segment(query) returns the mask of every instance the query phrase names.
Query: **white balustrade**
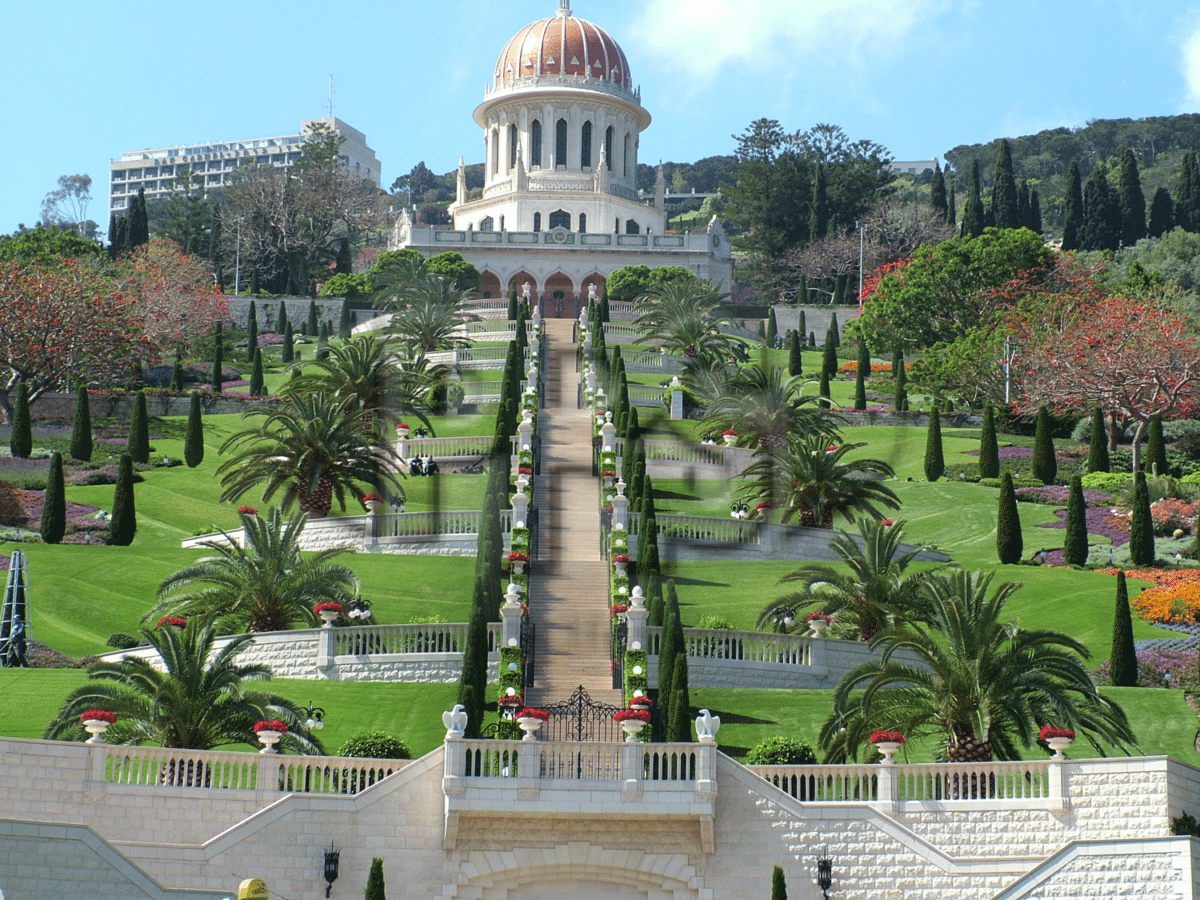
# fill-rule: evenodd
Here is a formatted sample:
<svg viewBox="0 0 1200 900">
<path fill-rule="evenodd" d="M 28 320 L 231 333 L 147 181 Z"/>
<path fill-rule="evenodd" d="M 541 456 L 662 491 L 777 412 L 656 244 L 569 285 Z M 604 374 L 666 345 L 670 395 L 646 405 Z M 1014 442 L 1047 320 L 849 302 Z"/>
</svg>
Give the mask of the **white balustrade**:
<svg viewBox="0 0 1200 900">
<path fill-rule="evenodd" d="M 335 656 L 359 656 L 449 653 L 462 653 L 466 643 L 469 625 L 465 623 L 432 623 L 428 624 L 366 625 L 333 629 Z M 500 623 L 489 623 L 489 652 L 498 646 Z"/>
</svg>

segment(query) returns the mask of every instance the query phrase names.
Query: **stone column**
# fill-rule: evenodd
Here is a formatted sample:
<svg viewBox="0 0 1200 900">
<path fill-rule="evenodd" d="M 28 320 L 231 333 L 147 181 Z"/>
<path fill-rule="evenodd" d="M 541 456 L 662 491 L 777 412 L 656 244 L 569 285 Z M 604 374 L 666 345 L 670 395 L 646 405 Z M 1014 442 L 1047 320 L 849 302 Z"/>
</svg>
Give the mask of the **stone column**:
<svg viewBox="0 0 1200 900">
<path fill-rule="evenodd" d="M 615 426 L 611 420 L 611 415 L 609 413 L 604 424 L 601 428 L 602 446 L 603 451 L 610 452 L 614 452 L 615 442 Z"/>
<path fill-rule="evenodd" d="M 520 597 L 517 584 L 510 583 L 505 594 L 505 602 L 501 608 L 502 629 L 501 636 L 502 646 L 520 646 L 521 621 L 522 611 L 520 604 Z"/>
<path fill-rule="evenodd" d="M 317 652 L 316 667 L 327 677 L 330 669 L 334 667 L 335 649 L 335 628 L 322 628 L 317 633 Z"/>
<path fill-rule="evenodd" d="M 512 500 L 512 520 L 514 524 L 519 522 L 524 523 L 528 521 L 528 497 L 524 492 L 524 487 L 518 480 L 518 489 Z"/>
<path fill-rule="evenodd" d="M 522 420 L 518 423 L 517 450 L 527 450 L 531 448 L 531 434 L 532 428 L 531 419 L 522 416 Z"/>
<path fill-rule="evenodd" d="M 627 612 L 628 629 L 627 634 L 627 648 L 637 650 L 647 650 L 649 645 L 648 636 L 648 611 L 644 604 L 643 592 L 640 585 L 634 587 L 630 597 L 630 603 Z"/>
<path fill-rule="evenodd" d="M 611 500 L 613 508 L 612 527 L 615 528 L 628 529 L 629 519 L 628 512 L 629 500 L 624 494 L 624 485 L 623 481 L 618 481 L 616 486 L 617 488 L 617 493 Z"/>
</svg>

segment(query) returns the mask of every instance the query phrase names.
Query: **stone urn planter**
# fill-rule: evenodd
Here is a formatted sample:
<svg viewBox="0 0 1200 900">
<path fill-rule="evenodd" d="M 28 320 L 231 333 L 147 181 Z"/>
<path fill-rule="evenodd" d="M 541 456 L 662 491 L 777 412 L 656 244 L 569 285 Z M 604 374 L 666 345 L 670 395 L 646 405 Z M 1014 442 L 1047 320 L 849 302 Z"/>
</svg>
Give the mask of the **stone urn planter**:
<svg viewBox="0 0 1200 900">
<path fill-rule="evenodd" d="M 523 733 L 522 741 L 533 741 L 537 740 L 537 733 L 543 725 L 542 720 L 536 717 L 528 716 L 530 717 L 521 717 L 516 720 Z"/>
<path fill-rule="evenodd" d="M 737 434 L 722 434 L 722 438 L 726 446 L 733 447 L 737 439 Z"/>
<path fill-rule="evenodd" d="M 619 724 L 626 736 L 625 741 L 629 743 L 640 743 L 639 734 L 645 725 L 645 723 L 637 719 L 628 719 L 620 722 Z"/>
<path fill-rule="evenodd" d="M 1054 752 L 1052 759 L 1065 759 L 1065 751 L 1073 742 L 1072 738 L 1062 737 L 1049 737 L 1046 742 Z"/>
<path fill-rule="evenodd" d="M 881 765 L 895 765 L 893 757 L 902 745 L 899 741 L 876 741 L 874 745 L 883 758 L 880 762 Z"/>
<path fill-rule="evenodd" d="M 814 637 L 819 639 L 824 637 L 825 633 L 829 626 L 828 620 L 818 618 L 808 622 L 808 625 L 812 632 Z"/>
<path fill-rule="evenodd" d="M 88 719 L 83 721 L 83 725 L 90 736 L 85 743 L 94 745 L 104 743 L 104 734 L 110 724 L 108 721 L 93 719 Z"/>
<path fill-rule="evenodd" d="M 365 500 L 364 505 L 368 512 L 374 513 L 384 508 L 384 502 L 381 500 Z"/>
<path fill-rule="evenodd" d="M 262 755 L 276 754 L 276 747 L 283 735 L 282 731 L 262 730 L 257 733 L 258 738 L 263 747 L 259 752 Z"/>
</svg>

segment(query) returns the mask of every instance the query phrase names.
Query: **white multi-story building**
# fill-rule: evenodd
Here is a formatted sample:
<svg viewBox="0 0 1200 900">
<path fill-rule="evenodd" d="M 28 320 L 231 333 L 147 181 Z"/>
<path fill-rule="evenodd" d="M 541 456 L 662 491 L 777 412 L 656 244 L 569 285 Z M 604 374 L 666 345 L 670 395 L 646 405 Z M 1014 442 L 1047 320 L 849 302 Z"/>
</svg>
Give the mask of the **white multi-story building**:
<svg viewBox="0 0 1200 900">
<path fill-rule="evenodd" d="M 365 135 L 336 117 L 305 120 L 297 134 L 232 141 L 199 143 L 125 152 L 110 163 L 110 212 L 121 213 L 127 209 L 131 198 L 144 188 L 148 199 L 161 197 L 171 189 L 174 178 L 185 168 L 190 167 L 193 173 L 203 177 L 205 190 L 219 189 L 226 184 L 226 180 L 240 165 L 252 164 L 288 167 L 300 160 L 302 146 L 317 126 L 326 125 L 344 139 L 341 148 L 342 159 L 348 170 L 378 186 L 380 182 L 380 164 L 373 150 L 367 145 Z"/>
<path fill-rule="evenodd" d="M 480 197 L 468 197 L 464 165 L 460 166 L 452 229 L 415 225 L 405 213 L 397 223 L 389 246 L 431 253 L 456 250 L 481 270 L 483 296 L 502 297 L 514 283 L 546 301 L 544 315 L 576 315 L 579 301 L 593 286 L 598 290 L 614 269 L 631 264 L 684 266 L 702 278 L 731 285 L 732 259 L 728 240 L 715 218 L 704 231 L 666 234 L 662 177 L 652 206 L 640 202 L 636 182 L 640 133 L 652 122 L 619 44 L 601 28 L 572 14 L 569 0 L 560 0 L 556 14 L 523 27 L 503 46 L 473 120 L 483 129 L 486 147 L 484 188 Z"/>
</svg>

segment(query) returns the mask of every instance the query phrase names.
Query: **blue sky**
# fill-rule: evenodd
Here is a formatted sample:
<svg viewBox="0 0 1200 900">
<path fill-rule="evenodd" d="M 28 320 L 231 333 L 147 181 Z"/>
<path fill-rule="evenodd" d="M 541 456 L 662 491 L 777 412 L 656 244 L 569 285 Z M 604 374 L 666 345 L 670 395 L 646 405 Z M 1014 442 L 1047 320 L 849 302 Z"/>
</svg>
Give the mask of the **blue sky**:
<svg viewBox="0 0 1200 900">
<path fill-rule="evenodd" d="M 687 160 L 733 151 L 734 139 L 756 117 L 776 118 L 790 131 L 826 121 L 885 145 L 896 159 L 938 158 L 951 147 L 1063 125 L 1080 126 L 1091 118 L 1136 117 L 1200 111 L 1200 6 L 1169 0 L 968 0 L 572 0 L 574 13 L 603 27 L 623 46 L 653 123 L 642 136 L 640 161 Z M 38 220 L 41 201 L 60 175 L 86 172 L 94 178 L 90 216 L 107 227 L 108 162 L 123 151 L 172 144 L 294 133 L 303 119 L 325 115 L 330 73 L 334 75 L 334 114 L 364 132 L 382 163 L 385 186 L 422 159 L 438 174 L 454 168 L 460 155 L 482 162 L 482 135 L 470 119 L 502 45 L 524 24 L 554 13 L 557 0 L 442 0 L 263 3 L 210 0 L 195 4 L 106 4 L 88 0 L 44 0 L 6 6 L 0 44 L 6 75 L 0 98 L 0 233 Z"/>
</svg>

